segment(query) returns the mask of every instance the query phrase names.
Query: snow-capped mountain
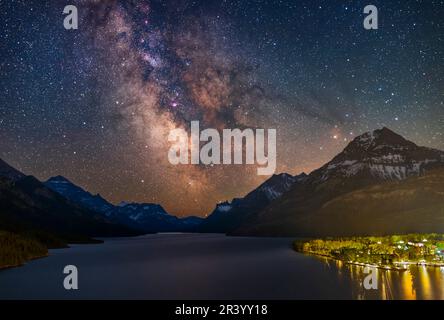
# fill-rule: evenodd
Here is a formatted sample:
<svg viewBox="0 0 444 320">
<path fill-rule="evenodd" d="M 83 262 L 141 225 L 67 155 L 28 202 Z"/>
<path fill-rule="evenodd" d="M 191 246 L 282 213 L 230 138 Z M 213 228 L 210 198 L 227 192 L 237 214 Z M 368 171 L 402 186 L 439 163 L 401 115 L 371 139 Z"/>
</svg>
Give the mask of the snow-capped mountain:
<svg viewBox="0 0 444 320">
<path fill-rule="evenodd" d="M 138 235 L 142 234 L 136 230 L 111 222 L 103 216 L 76 203 L 59 194 L 32 176 L 27 176 L 0 160 L 2 171 L 0 175 L 0 225 L 3 230 L 15 232 L 25 232 L 41 237 L 43 242 L 57 246 L 65 241 L 74 242 L 92 241 L 91 237 L 124 236 Z"/>
<path fill-rule="evenodd" d="M 122 202 L 116 206 L 107 201 L 99 195 L 93 195 L 87 191 L 71 182 L 67 179 L 61 176 L 57 176 L 49 179 L 45 182 L 46 186 L 73 202 L 83 207 L 105 216 L 111 221 L 139 230 L 146 232 L 161 232 L 184 231 L 191 231 L 200 223 L 202 219 L 197 217 L 191 217 L 182 219 L 168 214 L 159 204 Z"/>
<path fill-rule="evenodd" d="M 218 203 L 217 203 L 215 208 L 207 218 L 207 221 L 211 217 L 220 216 L 224 216 L 228 213 L 234 208 L 237 207 L 237 204 L 242 201 L 242 198 L 235 198 L 230 202 L 231 201 L 226 201 Z"/>
<path fill-rule="evenodd" d="M 150 203 L 132 203 L 122 202 L 107 214 L 110 218 L 123 224 L 135 228 L 137 228 L 146 232 L 158 232 L 191 231 L 200 223 L 202 219 L 197 217 L 178 218 L 178 217 L 168 214 L 161 205 Z"/>
<path fill-rule="evenodd" d="M 307 175 L 304 173 L 294 176 L 287 173 L 282 173 L 273 176 L 267 180 L 256 189 L 249 193 L 244 199 L 244 201 L 254 201 L 266 198 L 268 202 L 270 202 L 280 197 L 292 187 L 296 182 L 300 183 L 306 179 Z"/>
<path fill-rule="evenodd" d="M 282 235 L 300 236 L 329 235 L 329 231 L 336 234 L 353 234 L 354 230 L 383 230 L 375 228 L 360 226 L 368 218 L 360 215 L 360 210 L 351 211 L 347 203 L 353 199 L 353 203 L 360 203 L 354 198 L 345 195 L 353 193 L 354 197 L 360 197 L 361 204 L 370 203 L 376 199 L 386 199 L 381 195 L 374 195 L 371 187 L 375 186 L 382 190 L 390 189 L 381 185 L 389 184 L 395 194 L 401 188 L 412 179 L 417 179 L 418 191 L 414 191 L 409 183 L 409 195 L 417 193 L 424 188 L 432 188 L 423 184 L 427 181 L 435 180 L 422 180 L 421 177 L 435 174 L 436 171 L 444 170 L 444 151 L 419 146 L 387 128 L 383 128 L 374 131 L 365 133 L 357 137 L 347 145 L 345 149 L 322 167 L 310 173 L 302 182 L 296 185 L 260 212 L 254 221 L 250 220 L 248 224 L 243 224 L 233 233 L 241 235 Z M 413 214 L 420 206 L 424 206 L 423 198 L 412 197 L 411 201 L 402 202 L 402 197 L 395 202 L 400 205 L 392 211 L 400 214 L 405 211 L 411 214 L 408 219 L 396 218 L 414 224 L 412 218 Z M 341 221 L 348 221 L 348 224 L 341 227 Z M 439 198 L 439 194 L 435 194 L 433 201 Z M 387 217 L 387 222 L 392 223 L 391 217 Z M 435 210 L 431 218 L 432 217 L 440 212 Z M 334 214 L 330 211 L 333 207 L 336 210 Z M 333 206 L 332 202 L 342 204 Z M 368 195 L 373 200 L 364 198 Z M 385 208 L 390 205 L 385 203 Z M 378 226 L 383 222 L 378 221 Z"/>
<path fill-rule="evenodd" d="M 360 176 L 367 179 L 374 178 L 382 180 L 402 180 L 408 177 L 421 175 L 427 170 L 444 164 L 444 152 L 439 150 L 418 146 L 414 143 L 403 138 L 386 127 L 370 132 L 365 133 L 357 137 L 340 153 L 324 166 L 310 174 L 310 180 L 314 178 L 323 181 L 337 177 L 353 177 Z"/>
<path fill-rule="evenodd" d="M 114 208 L 114 206 L 99 195 L 93 195 L 87 191 L 78 186 L 74 184 L 63 176 L 56 176 L 47 180 L 44 184 L 51 189 L 56 192 L 62 195 L 66 198 L 80 205 L 94 211 L 107 215 L 108 212 Z"/>
<path fill-rule="evenodd" d="M 229 232 L 241 224 L 250 219 L 257 213 L 290 189 L 297 183 L 303 182 L 307 176 L 305 173 L 295 176 L 285 173 L 274 175 L 267 180 L 258 187 L 249 193 L 243 198 L 236 198 L 229 202 L 225 202 L 219 203 L 210 215 L 204 220 L 199 229 L 203 232 Z"/>
<path fill-rule="evenodd" d="M 153 219 L 164 219 L 177 218 L 169 215 L 160 205 L 151 203 L 132 203 L 122 202 L 110 212 L 108 213 L 110 217 L 118 219 L 124 219 L 138 223 L 145 223 L 146 220 Z"/>
</svg>

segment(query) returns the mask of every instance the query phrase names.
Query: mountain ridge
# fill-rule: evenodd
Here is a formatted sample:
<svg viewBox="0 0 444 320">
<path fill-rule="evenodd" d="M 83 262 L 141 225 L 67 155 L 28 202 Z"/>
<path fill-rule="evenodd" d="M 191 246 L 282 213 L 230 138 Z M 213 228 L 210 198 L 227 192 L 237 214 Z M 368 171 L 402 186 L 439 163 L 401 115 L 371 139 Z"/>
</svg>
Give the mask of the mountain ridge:
<svg viewBox="0 0 444 320">
<path fill-rule="evenodd" d="M 141 233 L 132 229 L 112 223 L 105 219 L 101 216 L 78 205 L 63 197 L 50 189 L 33 176 L 26 176 L 16 181 L 0 175 L 0 229 L 15 232 L 33 232 L 37 231 L 55 235 L 68 242 L 89 241 L 94 237 L 115 236 L 124 236 L 137 235 Z"/>
<path fill-rule="evenodd" d="M 325 203 L 350 192 L 371 186 L 388 182 L 401 182 L 408 178 L 423 176 L 427 173 L 444 167 L 444 152 L 436 149 L 419 146 L 385 127 L 358 136 L 349 143 L 344 149 L 331 160 L 319 168 L 311 172 L 303 183 L 296 185 L 256 215 L 255 219 L 247 222 L 231 233 L 238 235 L 279 235 L 306 236 L 316 229 L 315 220 L 311 215 L 315 215 Z M 316 221 L 326 225 L 330 223 L 324 209 L 324 221 Z M 293 225 L 295 229 L 294 235 L 289 229 L 288 225 Z M 286 232 L 279 233 L 279 226 Z M 296 226 L 296 221 L 301 225 L 306 227 Z M 324 230 L 327 236 L 328 230 Z M 353 230 L 348 230 L 350 234 Z"/>
<path fill-rule="evenodd" d="M 26 176 L 24 174 L 18 170 L 11 166 L 0 158 L 0 176 L 10 179 L 14 181 L 18 180 Z"/>
<path fill-rule="evenodd" d="M 87 208 L 102 213 L 106 214 L 107 211 L 111 210 L 114 206 L 105 199 L 99 194 L 94 195 L 84 189 L 73 183 L 64 176 L 59 175 L 50 178 L 44 182 L 45 185 L 54 191 L 62 195 L 72 201 L 82 205 Z"/>
<path fill-rule="evenodd" d="M 138 229 L 144 232 L 219 232 L 237 235 L 277 235 L 306 236 L 317 233 L 328 235 L 328 226 L 334 226 L 336 221 L 328 221 L 334 216 L 339 216 L 335 208 L 341 207 L 337 203 L 347 203 L 350 194 L 372 194 L 364 190 L 373 186 L 384 188 L 384 183 L 389 183 L 394 188 L 403 188 L 404 182 L 416 178 L 421 189 L 425 180 L 420 179 L 444 168 L 444 152 L 437 149 L 419 146 L 384 126 L 383 128 L 364 133 L 354 138 L 343 150 L 322 166 L 308 174 L 303 173 L 295 176 L 285 173 L 273 175 L 243 197 L 217 204 L 212 213 L 205 219 L 198 217 L 179 218 L 168 213 L 160 204 L 146 203 L 123 202 L 118 205 L 113 205 L 99 195 L 94 195 L 61 176 L 52 177 L 43 184 L 34 177 L 26 176 L 0 159 L 0 190 L 3 195 L 0 202 L 7 203 L 17 212 L 24 213 L 24 207 L 31 212 L 36 210 L 33 205 L 37 204 L 37 212 L 44 213 L 46 209 L 42 199 L 46 198 L 59 210 L 65 206 L 82 217 L 87 213 L 92 220 L 105 222 L 108 226 L 121 224 L 132 230 Z M 351 225 L 344 232 L 353 233 L 351 226 L 352 216 L 341 216 Z M 425 206 L 420 198 L 409 202 L 412 206 L 420 203 Z M 355 224 L 356 230 L 367 230 Z M 8 210 L 8 206 L 3 205 L 4 211 Z M 10 200 L 5 194 L 11 195 Z"/>
<path fill-rule="evenodd" d="M 294 176 L 287 173 L 275 174 L 251 191 L 243 198 L 235 198 L 230 202 L 227 201 L 217 204 L 213 211 L 202 223 L 198 229 L 200 232 L 223 233 L 228 233 L 235 229 L 243 223 L 253 218 L 257 213 L 294 186 L 293 185 L 306 179 L 307 175 L 304 173 Z"/>
<path fill-rule="evenodd" d="M 94 195 L 62 176 L 56 176 L 49 179 L 44 183 L 51 189 L 74 202 L 86 208 L 100 213 L 112 222 L 149 233 L 162 232 L 189 232 L 194 231 L 202 219 L 198 217 L 193 217 L 179 218 L 168 213 L 160 204 L 152 203 L 121 202 L 117 205 L 112 204 L 98 194 Z"/>
</svg>

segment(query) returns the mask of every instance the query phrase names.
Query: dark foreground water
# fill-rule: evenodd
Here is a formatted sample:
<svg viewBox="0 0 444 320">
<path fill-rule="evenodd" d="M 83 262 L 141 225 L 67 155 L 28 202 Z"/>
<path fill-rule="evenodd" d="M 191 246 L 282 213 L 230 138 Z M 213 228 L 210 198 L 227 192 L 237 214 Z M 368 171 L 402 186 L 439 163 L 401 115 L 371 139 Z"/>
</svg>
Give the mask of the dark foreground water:
<svg viewBox="0 0 444 320">
<path fill-rule="evenodd" d="M 33 261 L 22 267 L 0 271 L 0 299 L 48 299 L 197 299 L 444 299 L 444 268 L 414 267 L 405 272 L 378 270 L 379 281 L 377 290 L 364 290 L 362 283 L 365 276 L 362 267 L 345 265 L 339 262 L 295 253 L 291 248 L 291 239 L 226 237 L 221 235 L 177 234 L 162 234 L 132 238 L 110 239 L 100 245 L 77 245 L 67 249 L 51 250 L 50 257 Z M 63 268 L 67 265 L 76 265 L 79 272 L 79 290 L 65 290 L 63 286 Z"/>
</svg>

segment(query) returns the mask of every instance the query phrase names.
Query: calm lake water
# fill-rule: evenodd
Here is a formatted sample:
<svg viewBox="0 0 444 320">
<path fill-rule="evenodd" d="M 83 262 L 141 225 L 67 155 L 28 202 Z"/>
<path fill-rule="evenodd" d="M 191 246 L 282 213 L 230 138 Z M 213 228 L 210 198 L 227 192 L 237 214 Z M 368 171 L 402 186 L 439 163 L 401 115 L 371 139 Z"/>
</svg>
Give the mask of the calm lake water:
<svg viewBox="0 0 444 320">
<path fill-rule="evenodd" d="M 22 267 L 0 271 L 0 299 L 181 299 L 444 299 L 444 268 L 414 267 L 405 272 L 378 270 L 379 283 L 378 290 L 365 290 L 361 284 L 365 276 L 362 267 L 346 265 L 340 262 L 296 253 L 291 249 L 291 238 L 257 238 L 229 237 L 211 234 L 160 234 L 133 238 L 107 239 L 103 245 L 75 245 L 68 249 L 51 250 L 49 257 L 30 262 Z M 76 265 L 79 272 L 79 290 L 66 291 L 63 287 L 63 270 L 66 265 Z"/>
</svg>

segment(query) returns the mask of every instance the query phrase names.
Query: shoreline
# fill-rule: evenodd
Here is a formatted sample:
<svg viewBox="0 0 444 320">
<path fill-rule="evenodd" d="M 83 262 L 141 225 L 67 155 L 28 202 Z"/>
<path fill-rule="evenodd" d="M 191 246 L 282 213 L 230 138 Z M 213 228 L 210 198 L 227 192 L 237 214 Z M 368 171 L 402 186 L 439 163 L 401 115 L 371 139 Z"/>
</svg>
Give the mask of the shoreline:
<svg viewBox="0 0 444 320">
<path fill-rule="evenodd" d="M 369 263 L 350 261 L 341 260 L 331 256 L 319 254 L 311 252 L 303 252 L 294 250 L 295 252 L 303 254 L 317 257 L 321 257 L 344 263 L 350 265 L 354 265 L 364 267 L 371 267 L 385 270 L 394 271 L 408 271 L 410 266 L 414 265 L 415 266 L 420 266 L 440 268 L 444 268 L 444 263 L 417 262 L 397 262 L 393 264 L 398 265 L 402 265 L 406 267 L 399 267 L 391 265 L 377 265 Z"/>
<path fill-rule="evenodd" d="M 13 265 L 0 265 L 0 271 L 8 269 L 16 268 L 24 266 L 29 262 L 40 259 L 44 258 L 49 257 L 49 252 L 48 254 L 39 256 L 33 257 L 29 259 L 28 259 L 22 263 L 17 264 Z"/>
</svg>

